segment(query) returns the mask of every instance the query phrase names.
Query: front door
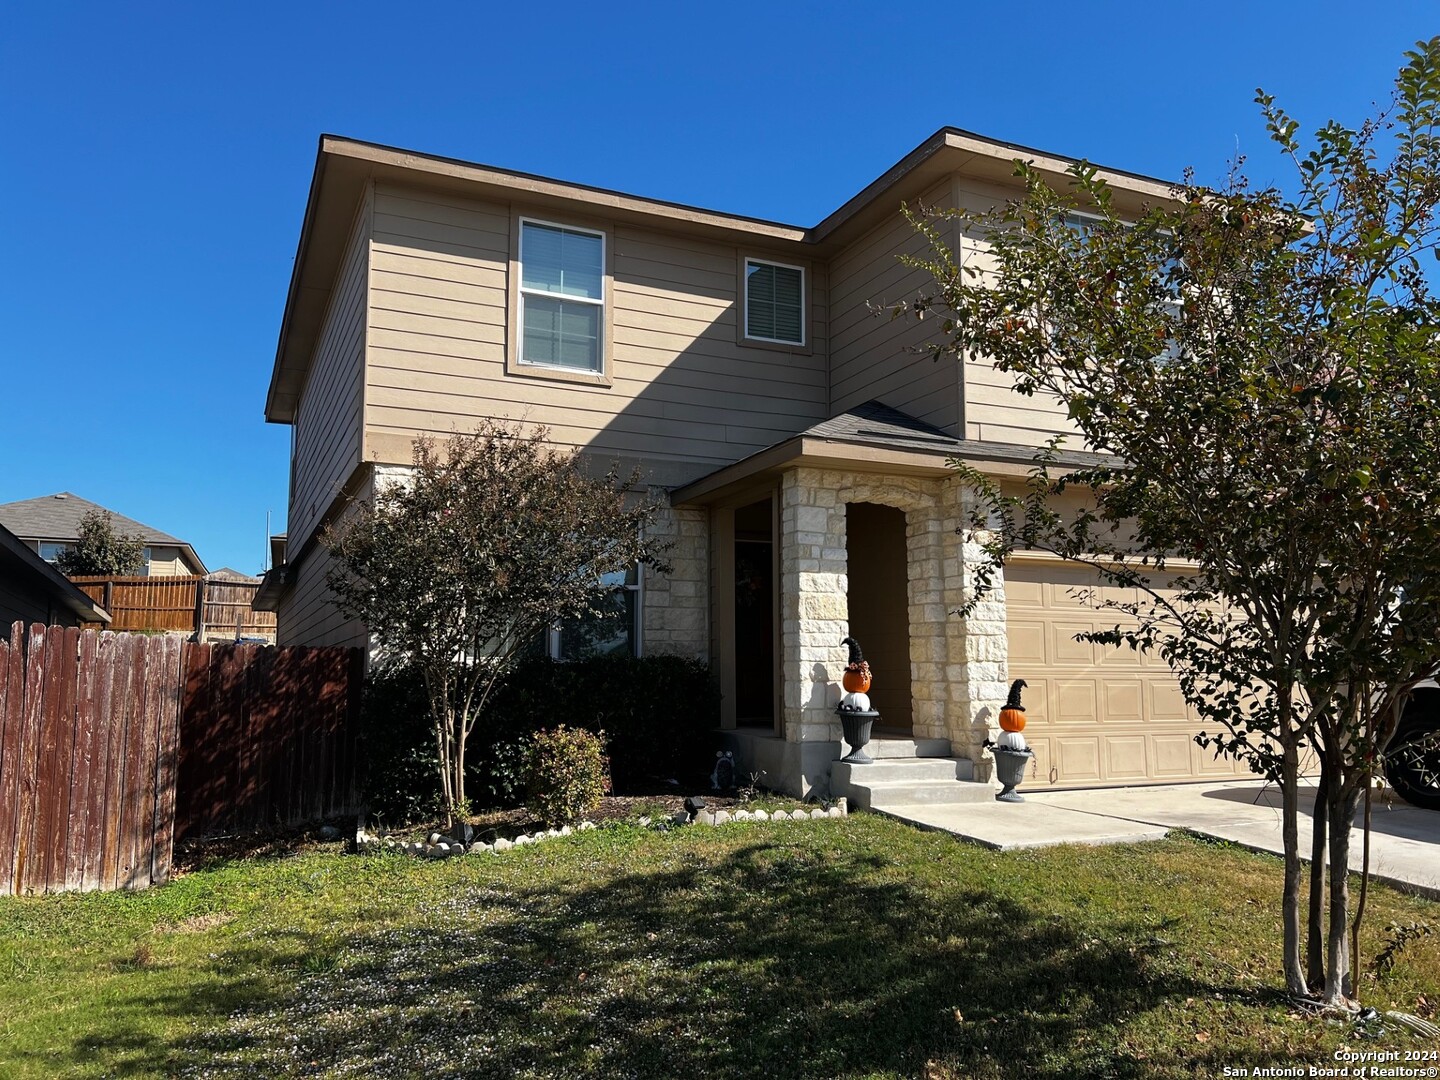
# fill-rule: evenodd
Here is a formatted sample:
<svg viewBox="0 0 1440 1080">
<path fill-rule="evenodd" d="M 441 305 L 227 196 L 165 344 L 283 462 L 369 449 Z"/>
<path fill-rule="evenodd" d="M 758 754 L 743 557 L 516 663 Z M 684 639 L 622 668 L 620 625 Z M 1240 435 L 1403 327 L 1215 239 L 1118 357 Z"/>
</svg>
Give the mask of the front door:
<svg viewBox="0 0 1440 1080">
<path fill-rule="evenodd" d="M 909 735 L 912 731 L 906 526 L 904 511 L 892 507 L 867 503 L 847 504 L 847 562 L 849 633 L 860 643 L 873 674 L 870 703 L 881 714 L 875 725 L 880 732 Z"/>
</svg>

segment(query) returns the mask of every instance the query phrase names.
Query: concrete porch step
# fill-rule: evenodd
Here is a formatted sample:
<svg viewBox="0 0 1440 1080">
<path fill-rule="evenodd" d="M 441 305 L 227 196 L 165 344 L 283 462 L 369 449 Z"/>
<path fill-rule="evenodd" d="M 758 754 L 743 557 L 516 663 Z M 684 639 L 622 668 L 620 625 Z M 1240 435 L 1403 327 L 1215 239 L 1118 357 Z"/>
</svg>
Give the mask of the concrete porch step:
<svg viewBox="0 0 1440 1080">
<path fill-rule="evenodd" d="M 852 802 L 863 808 L 878 809 L 919 805 L 949 805 L 973 803 L 992 803 L 997 789 L 992 784 L 958 780 L 926 782 L 886 781 L 864 784 L 851 784 Z"/>
<path fill-rule="evenodd" d="M 901 737 L 876 736 L 865 747 L 865 752 L 875 759 L 947 758 L 952 753 L 949 739 L 929 738 L 916 739 Z M 842 742 L 842 756 L 849 753 L 852 748 Z"/>
<path fill-rule="evenodd" d="M 869 784 L 880 782 L 903 781 L 913 782 L 969 780 L 973 777 L 973 763 L 968 760 L 945 757 L 905 758 L 887 758 L 876 758 L 875 763 L 864 765 L 836 761 L 831 768 L 832 789 L 856 783 Z"/>
</svg>

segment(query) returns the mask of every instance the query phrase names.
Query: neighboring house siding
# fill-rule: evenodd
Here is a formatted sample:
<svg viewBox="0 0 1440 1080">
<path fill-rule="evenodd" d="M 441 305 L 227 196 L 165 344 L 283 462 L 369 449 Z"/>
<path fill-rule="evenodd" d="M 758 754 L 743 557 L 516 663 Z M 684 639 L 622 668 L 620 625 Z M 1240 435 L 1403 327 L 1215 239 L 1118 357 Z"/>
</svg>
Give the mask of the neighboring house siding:
<svg viewBox="0 0 1440 1080">
<path fill-rule="evenodd" d="M 653 483 L 676 484 L 691 480 L 785 438 L 828 415 L 823 267 L 810 267 L 810 341 L 805 351 L 748 347 L 738 343 L 739 260 L 746 255 L 782 259 L 780 252 L 743 249 L 557 211 L 463 199 L 382 186 L 376 192 L 366 403 L 367 459 L 407 462 L 409 441 L 422 432 L 443 436 L 472 427 L 480 417 L 500 416 L 547 424 L 556 442 L 587 448 L 599 456 L 644 460 Z M 614 352 L 606 361 L 611 387 L 506 373 L 508 269 L 515 213 L 605 230 L 613 278 L 609 319 Z"/>
<path fill-rule="evenodd" d="M 315 352 L 313 365 L 298 403 L 288 530 L 292 545 L 298 549 L 307 540 L 360 460 L 363 401 L 363 364 L 369 252 L 370 203 L 368 198 L 358 212 Z"/>
<path fill-rule="evenodd" d="M 163 577 L 193 575 L 199 571 L 187 564 L 179 548 L 171 546 L 161 546 L 151 545 L 151 557 L 148 570 L 150 576 Z"/>
<path fill-rule="evenodd" d="M 17 586 L 15 582 L 0 580 L 0 637 L 8 638 L 11 625 L 16 621 L 50 623 L 69 626 L 78 624 L 72 615 L 52 608 L 47 598 Z"/>
<path fill-rule="evenodd" d="M 931 280 L 928 274 L 905 267 L 899 260 L 900 255 L 923 256 L 929 249 L 926 241 L 903 216 L 897 204 L 894 215 L 829 260 L 831 373 L 830 414 L 837 414 L 873 398 L 957 435 L 960 416 L 959 374 L 954 360 L 935 360 L 914 350 L 934 338 L 935 322 L 891 318 L 888 305 L 915 297 Z M 927 207 L 944 208 L 953 204 L 949 183 L 932 188 L 920 202 Z"/>
<path fill-rule="evenodd" d="M 967 356 L 964 365 L 965 438 L 1023 445 L 1041 445 L 1055 435 L 1076 433 L 1059 401 L 1040 393 L 1027 397 L 1014 392 L 1014 375 L 997 370 L 988 359 Z M 956 186 L 956 203 L 967 210 L 982 211 L 1015 197 L 1013 190 L 958 180 Z M 965 266 L 982 270 L 992 266 L 987 244 L 972 232 L 960 238 L 960 259 Z"/>
</svg>

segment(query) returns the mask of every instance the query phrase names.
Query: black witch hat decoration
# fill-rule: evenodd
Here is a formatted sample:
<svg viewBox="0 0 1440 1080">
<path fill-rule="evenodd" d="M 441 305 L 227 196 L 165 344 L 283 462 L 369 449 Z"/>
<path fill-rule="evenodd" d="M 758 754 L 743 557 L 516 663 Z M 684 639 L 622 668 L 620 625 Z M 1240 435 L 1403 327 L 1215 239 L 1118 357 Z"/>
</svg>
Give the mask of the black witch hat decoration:
<svg viewBox="0 0 1440 1080">
<path fill-rule="evenodd" d="M 1009 709 L 1015 709 L 1021 712 L 1026 711 L 1021 703 L 1021 691 L 1029 685 L 1022 679 L 1016 679 L 1012 684 L 1009 691 L 1009 695 L 1005 704 L 1004 708 Z"/>
</svg>

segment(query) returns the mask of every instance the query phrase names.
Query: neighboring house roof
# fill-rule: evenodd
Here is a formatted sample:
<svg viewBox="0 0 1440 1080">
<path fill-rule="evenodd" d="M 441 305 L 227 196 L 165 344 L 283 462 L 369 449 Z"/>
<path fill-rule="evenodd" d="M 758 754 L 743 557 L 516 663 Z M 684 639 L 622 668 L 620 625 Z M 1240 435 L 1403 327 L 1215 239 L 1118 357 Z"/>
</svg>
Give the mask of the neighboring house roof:
<svg viewBox="0 0 1440 1080">
<path fill-rule="evenodd" d="M 0 524 L 0 576 L 36 592 L 50 596 L 56 604 L 74 613 L 81 622 L 111 623 L 111 616 L 51 565 L 42 559 L 10 530 Z"/>
<path fill-rule="evenodd" d="M 739 461 L 672 491 L 672 503 L 706 503 L 722 496 L 738 484 L 752 484 L 757 477 L 797 465 L 840 466 L 858 470 L 921 475 L 941 475 L 949 472 L 951 458 L 981 466 L 992 475 L 1028 475 L 1038 451 L 1034 446 L 959 439 L 930 424 L 875 400 L 869 400 Z M 1099 465 L 1116 461 L 1110 456 L 1064 450 L 1054 456 L 1058 464 L 1074 466 Z"/>
<path fill-rule="evenodd" d="M 111 515 L 113 527 L 117 533 L 140 537 L 146 544 L 175 546 L 181 549 L 187 560 L 200 574 L 206 573 L 206 568 L 190 544 L 169 534 L 139 522 L 68 492 L 63 492 L 0 505 L 0 524 L 23 540 L 73 542 L 79 538 L 81 520 L 89 511 L 108 511 Z"/>
<path fill-rule="evenodd" d="M 246 574 L 229 567 L 225 567 L 212 572 L 207 576 L 212 580 L 219 581 L 240 582 L 254 584 L 260 583 L 261 578 L 257 576 Z"/>
<path fill-rule="evenodd" d="M 896 211 L 900 200 L 914 199 L 947 174 L 962 174 L 980 181 L 1014 185 L 1014 161 L 1024 157 L 1043 175 L 1060 179 L 1078 160 L 946 126 L 935 133 L 843 205 L 811 228 L 703 209 L 505 169 L 330 135 L 321 136 L 279 337 L 265 411 L 267 422 L 292 422 L 358 203 L 371 179 L 461 193 L 469 197 L 522 201 L 539 207 L 585 207 L 589 213 L 620 221 L 658 223 L 669 231 L 691 233 L 722 242 L 755 244 L 826 257 Z M 1172 198 L 1173 183 L 1114 168 L 1099 169 L 1120 202 Z"/>
</svg>

